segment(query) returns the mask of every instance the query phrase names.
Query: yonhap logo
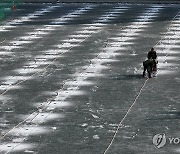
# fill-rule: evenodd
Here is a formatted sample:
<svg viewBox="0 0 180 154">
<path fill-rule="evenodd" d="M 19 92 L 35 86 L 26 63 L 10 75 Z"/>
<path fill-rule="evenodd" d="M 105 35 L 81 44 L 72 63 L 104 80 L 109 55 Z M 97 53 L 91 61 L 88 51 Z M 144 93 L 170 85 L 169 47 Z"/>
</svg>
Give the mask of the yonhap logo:
<svg viewBox="0 0 180 154">
<path fill-rule="evenodd" d="M 166 138 L 165 134 L 156 134 L 153 138 L 153 143 L 156 148 L 160 148 L 164 146 L 166 143 Z"/>
<path fill-rule="evenodd" d="M 164 146 L 165 146 L 165 145 L 168 141 L 168 144 L 175 145 L 176 145 L 180 144 L 180 138 L 176 137 L 176 138 L 171 137 L 167 138 L 165 134 L 156 134 L 153 138 L 153 143 L 156 148 L 160 148 Z"/>
</svg>

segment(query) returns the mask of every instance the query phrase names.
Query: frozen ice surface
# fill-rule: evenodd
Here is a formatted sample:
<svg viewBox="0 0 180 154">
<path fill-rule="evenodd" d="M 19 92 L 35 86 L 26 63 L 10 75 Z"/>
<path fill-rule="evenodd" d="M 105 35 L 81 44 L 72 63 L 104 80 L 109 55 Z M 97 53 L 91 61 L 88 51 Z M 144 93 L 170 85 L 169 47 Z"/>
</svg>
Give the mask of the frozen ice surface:
<svg viewBox="0 0 180 154">
<path fill-rule="evenodd" d="M 167 143 L 164 147 L 157 149 L 153 143 L 152 138 L 157 134 L 165 133 L 167 137 L 179 138 L 179 91 L 180 81 L 179 77 L 180 73 L 179 68 L 180 55 L 179 24 L 180 20 L 179 15 L 180 5 L 156 4 L 123 4 L 119 3 L 109 4 L 72 3 L 68 4 L 58 3 L 60 4 L 18 4 L 18 12 L 12 13 L 3 20 L 0 29 L 0 59 L 1 63 L 0 86 L 0 125 L 1 135 L 0 154 L 10 153 L 21 154 L 27 153 L 46 154 L 89 154 L 104 153 L 116 133 L 115 139 L 107 152 L 109 154 L 146 153 L 150 154 L 161 153 L 179 153 L 179 145 Z M 147 53 L 153 46 L 158 53 L 158 67 L 157 76 L 150 79 L 142 78 L 142 62 L 146 59 Z M 134 104 L 130 111 L 130 105 Z M 122 125 L 118 126 L 122 120 Z"/>
</svg>

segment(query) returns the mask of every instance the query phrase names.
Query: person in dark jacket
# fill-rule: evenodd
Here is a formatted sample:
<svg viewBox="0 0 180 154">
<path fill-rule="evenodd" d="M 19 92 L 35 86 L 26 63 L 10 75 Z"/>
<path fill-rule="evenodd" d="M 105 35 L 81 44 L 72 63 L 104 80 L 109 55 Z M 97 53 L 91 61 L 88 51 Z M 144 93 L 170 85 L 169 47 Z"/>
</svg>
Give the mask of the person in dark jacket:
<svg viewBox="0 0 180 154">
<path fill-rule="evenodd" d="M 151 50 L 149 51 L 147 56 L 148 60 L 152 60 L 153 62 L 153 69 L 152 67 L 153 70 L 151 71 L 157 71 L 157 54 L 155 50 L 153 49 L 155 48 L 151 48 Z"/>
<path fill-rule="evenodd" d="M 147 58 L 149 59 L 153 59 L 153 60 L 157 59 L 157 55 L 155 50 L 153 49 L 155 48 L 151 48 L 151 49 L 148 53 Z"/>
</svg>

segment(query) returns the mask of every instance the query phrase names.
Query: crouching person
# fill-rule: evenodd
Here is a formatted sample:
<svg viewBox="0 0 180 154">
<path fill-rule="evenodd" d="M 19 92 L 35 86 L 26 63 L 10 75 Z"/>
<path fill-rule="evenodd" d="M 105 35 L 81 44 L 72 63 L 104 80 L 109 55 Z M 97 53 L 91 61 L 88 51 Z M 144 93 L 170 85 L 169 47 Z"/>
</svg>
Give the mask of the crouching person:
<svg viewBox="0 0 180 154">
<path fill-rule="evenodd" d="M 143 76 L 144 78 L 146 74 L 146 70 L 147 71 L 149 79 L 150 77 L 151 79 L 151 75 L 153 67 L 153 60 L 149 59 L 147 61 L 146 59 L 143 63 L 144 70 L 143 71 Z"/>
</svg>

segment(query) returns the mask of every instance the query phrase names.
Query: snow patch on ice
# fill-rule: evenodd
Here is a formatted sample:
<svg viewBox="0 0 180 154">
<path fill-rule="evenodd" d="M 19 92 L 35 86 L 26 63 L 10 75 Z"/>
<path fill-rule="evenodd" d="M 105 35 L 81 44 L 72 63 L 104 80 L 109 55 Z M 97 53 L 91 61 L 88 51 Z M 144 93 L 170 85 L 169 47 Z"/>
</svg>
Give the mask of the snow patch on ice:
<svg viewBox="0 0 180 154">
<path fill-rule="evenodd" d="M 28 143 L 30 144 L 24 143 L 3 143 L 5 144 L 0 144 L 0 153 L 1 151 L 4 152 L 8 152 L 8 154 L 11 150 L 11 152 L 15 152 L 22 151 L 28 149 L 33 149 L 37 147 L 33 144 L 32 144 Z"/>
<path fill-rule="evenodd" d="M 0 49 L 3 49 L 8 50 L 19 49 L 23 47 L 21 46 L 12 45 L 10 46 L 1 46 Z"/>
<path fill-rule="evenodd" d="M 169 70 L 158 70 L 158 75 L 164 75 L 171 74 L 175 74 L 176 72 L 177 71 Z"/>
<path fill-rule="evenodd" d="M 48 113 L 50 112 L 40 112 L 42 113 L 38 113 L 38 114 L 34 116 L 34 115 L 29 116 L 26 120 L 27 124 L 28 122 L 32 123 L 39 124 L 43 123 L 57 119 L 65 118 L 64 117 L 64 115 L 62 114 L 50 113 L 52 112 Z"/>
<path fill-rule="evenodd" d="M 24 125 L 21 126 L 17 128 L 12 129 L 8 134 L 9 137 L 10 135 L 17 136 L 27 136 L 36 135 L 48 133 L 50 130 L 48 128 L 34 125 L 28 125 L 30 126 Z"/>
</svg>

